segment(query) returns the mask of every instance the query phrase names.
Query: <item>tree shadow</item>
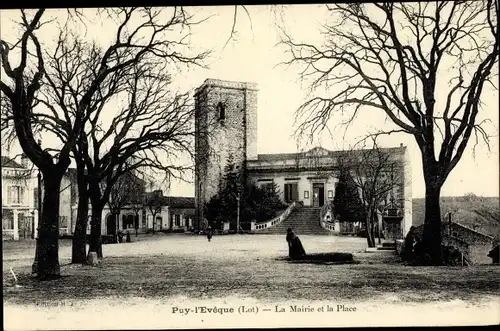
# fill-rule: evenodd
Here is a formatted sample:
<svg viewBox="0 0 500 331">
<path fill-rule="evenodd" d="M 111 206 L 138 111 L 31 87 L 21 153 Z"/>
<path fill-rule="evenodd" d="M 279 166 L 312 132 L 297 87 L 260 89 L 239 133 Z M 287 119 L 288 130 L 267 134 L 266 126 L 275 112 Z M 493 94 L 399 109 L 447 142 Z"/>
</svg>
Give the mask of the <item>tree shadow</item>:
<svg viewBox="0 0 500 331">
<path fill-rule="evenodd" d="M 306 254 L 301 256 L 293 257 L 280 257 L 276 259 L 282 261 L 287 261 L 291 263 L 299 263 L 322 264 L 358 264 L 361 262 L 354 259 L 353 254 L 349 253 L 337 252 L 333 252 L 329 253 L 324 253 Z"/>
</svg>

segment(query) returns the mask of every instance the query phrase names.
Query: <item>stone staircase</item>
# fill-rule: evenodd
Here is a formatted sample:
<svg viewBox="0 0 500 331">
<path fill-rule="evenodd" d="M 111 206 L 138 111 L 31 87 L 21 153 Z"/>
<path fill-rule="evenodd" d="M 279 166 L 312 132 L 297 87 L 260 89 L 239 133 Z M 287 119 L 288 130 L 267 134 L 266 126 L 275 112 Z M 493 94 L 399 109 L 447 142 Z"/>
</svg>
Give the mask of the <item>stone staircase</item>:
<svg viewBox="0 0 500 331">
<path fill-rule="evenodd" d="M 377 248 L 377 250 L 388 251 L 396 251 L 396 243 L 394 242 L 383 242 L 382 245 L 378 245 Z"/>
<path fill-rule="evenodd" d="M 321 208 L 311 207 L 299 207 L 290 214 L 290 216 L 281 223 L 269 228 L 256 232 L 258 234 L 275 234 L 286 235 L 287 228 L 291 228 L 298 236 L 303 235 L 332 235 L 333 233 L 322 228 L 319 223 L 320 212 Z"/>
</svg>

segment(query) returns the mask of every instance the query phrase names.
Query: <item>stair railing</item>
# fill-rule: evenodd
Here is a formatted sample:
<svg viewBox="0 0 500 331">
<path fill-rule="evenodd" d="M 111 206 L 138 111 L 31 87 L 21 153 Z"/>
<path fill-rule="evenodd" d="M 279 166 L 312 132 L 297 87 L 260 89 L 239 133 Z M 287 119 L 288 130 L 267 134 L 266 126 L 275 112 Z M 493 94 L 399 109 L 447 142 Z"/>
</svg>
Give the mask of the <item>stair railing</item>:
<svg viewBox="0 0 500 331">
<path fill-rule="evenodd" d="M 289 216 L 296 206 L 296 202 L 294 200 L 287 208 L 283 213 L 276 217 L 268 221 L 260 222 L 261 223 L 251 222 L 251 232 L 256 232 L 273 227 L 281 223 Z"/>
<path fill-rule="evenodd" d="M 332 206 L 328 203 L 324 205 L 323 206 L 320 211 L 320 215 L 319 222 L 321 227 L 326 230 L 333 232 L 335 231 L 335 227 L 334 224 L 326 222 L 325 219 L 326 215 L 329 214 L 331 215 L 331 219 L 333 220 L 333 213 Z"/>
</svg>

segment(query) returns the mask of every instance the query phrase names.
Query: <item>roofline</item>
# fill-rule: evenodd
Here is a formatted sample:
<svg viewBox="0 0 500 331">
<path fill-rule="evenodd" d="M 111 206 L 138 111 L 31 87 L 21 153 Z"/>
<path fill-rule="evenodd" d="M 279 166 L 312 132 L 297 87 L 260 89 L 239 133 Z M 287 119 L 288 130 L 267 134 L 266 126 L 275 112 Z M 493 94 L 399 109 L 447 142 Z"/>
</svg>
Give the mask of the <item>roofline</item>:
<svg viewBox="0 0 500 331">
<path fill-rule="evenodd" d="M 356 151 L 371 150 L 369 149 L 364 149 L 362 148 L 350 150 L 331 150 L 318 146 L 316 146 L 306 151 L 300 152 L 279 153 L 268 153 L 258 154 L 258 156 L 271 155 L 292 155 L 305 154 L 315 149 L 316 149 L 320 148 L 329 152 L 347 152 Z M 407 149 L 407 146 L 402 145 L 404 146 L 392 147 L 381 147 L 377 149 L 381 150 L 403 150 Z"/>
<path fill-rule="evenodd" d="M 210 86 L 224 88 L 249 90 L 258 91 L 258 87 L 257 83 L 249 82 L 236 81 L 216 79 L 211 78 L 207 78 L 199 87 L 195 89 L 195 95 L 199 94 L 203 90 L 207 87 Z"/>
<path fill-rule="evenodd" d="M 1 168 L 20 169 L 28 170 L 26 168 L 21 165 L 23 164 L 18 163 L 15 159 L 7 156 L 2 155 L 2 164 L 4 159 L 6 164 L 7 163 L 10 162 L 14 164 L 16 166 L 11 166 L 0 164 Z"/>
</svg>

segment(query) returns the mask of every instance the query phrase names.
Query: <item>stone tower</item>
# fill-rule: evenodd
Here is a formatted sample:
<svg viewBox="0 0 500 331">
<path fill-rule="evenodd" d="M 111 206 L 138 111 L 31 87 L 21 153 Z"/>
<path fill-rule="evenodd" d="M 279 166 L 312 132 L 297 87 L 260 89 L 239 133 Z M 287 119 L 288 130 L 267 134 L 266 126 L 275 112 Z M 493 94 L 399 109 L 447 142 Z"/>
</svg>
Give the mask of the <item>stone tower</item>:
<svg viewBox="0 0 500 331">
<path fill-rule="evenodd" d="M 199 230 L 204 218 L 203 211 L 204 203 L 218 192 L 219 184 L 229 157 L 231 154 L 236 168 L 243 173 L 246 167 L 246 160 L 257 160 L 257 84 L 251 83 L 226 81 L 213 79 L 207 79 L 195 92 L 195 128 L 196 132 L 195 141 L 195 194 L 196 216 L 195 229 Z"/>
</svg>

